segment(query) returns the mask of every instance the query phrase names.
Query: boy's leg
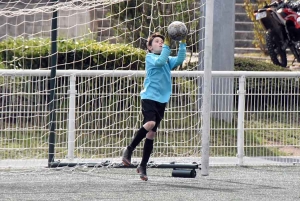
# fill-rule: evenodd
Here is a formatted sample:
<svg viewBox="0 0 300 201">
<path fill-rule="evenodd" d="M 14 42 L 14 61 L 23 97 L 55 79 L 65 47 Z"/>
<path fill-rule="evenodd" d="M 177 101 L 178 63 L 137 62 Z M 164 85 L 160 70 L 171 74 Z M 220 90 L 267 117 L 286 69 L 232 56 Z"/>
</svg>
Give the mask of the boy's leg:
<svg viewBox="0 0 300 201">
<path fill-rule="evenodd" d="M 146 167 L 149 160 L 151 154 L 153 150 L 154 138 L 154 137 L 156 133 L 157 132 L 152 131 L 148 131 L 150 132 L 148 133 L 146 139 L 144 143 L 143 154 L 142 159 L 140 165 L 141 166 L 142 166 Z M 148 137 L 149 135 L 154 136 L 152 137 Z"/>
<path fill-rule="evenodd" d="M 156 112 L 156 124 L 151 131 L 148 132 L 144 145 L 143 155 L 142 160 L 139 167 L 138 166 L 137 172 L 140 173 L 140 178 L 143 180 L 147 181 L 148 179 L 146 171 L 147 164 L 153 150 L 154 136 L 155 138 L 157 127 L 159 126 L 160 122 L 162 119 L 163 118 L 166 104 L 157 103 L 156 101 L 157 114 Z"/>
<path fill-rule="evenodd" d="M 129 166 L 131 163 L 131 158 L 133 151 L 140 142 L 141 142 L 148 132 L 144 127 L 141 127 L 137 132 L 137 133 L 130 144 L 123 152 L 122 161 L 124 165 Z"/>
<path fill-rule="evenodd" d="M 142 160 L 138 168 L 137 167 L 137 171 L 140 175 L 140 178 L 145 181 L 149 180 L 148 179 L 146 171 L 147 164 L 148 162 L 153 149 L 153 141 L 154 143 L 153 137 L 148 138 L 149 134 L 151 136 L 153 136 L 157 133 L 153 131 L 149 131 L 147 135 L 146 139 L 144 143 L 144 146 Z"/>
<path fill-rule="evenodd" d="M 151 124 L 153 124 L 149 122 L 151 122 L 155 123 L 155 118 L 156 114 L 155 109 L 155 102 L 150 100 L 142 100 L 142 112 L 144 117 L 143 124 L 144 124 L 137 132 L 135 136 L 129 146 L 125 149 L 123 153 L 122 160 L 123 164 L 127 166 L 131 164 L 131 156 L 133 151 L 136 147 L 146 136 L 146 135 L 150 129 L 151 130 L 154 125 L 152 127 Z"/>
<path fill-rule="evenodd" d="M 157 132 L 151 131 L 149 131 L 146 138 L 144 145 L 143 154 L 141 162 L 138 168 L 137 167 L 137 171 L 140 175 L 140 178 L 145 181 L 149 180 L 148 179 L 146 171 L 147 164 L 151 155 L 152 151 L 153 151 L 153 147 L 154 139 L 153 139 L 156 133 Z"/>
<path fill-rule="evenodd" d="M 129 146 L 133 151 L 139 143 L 145 138 L 147 133 L 149 132 L 142 126 L 137 132 L 135 136 Z"/>
</svg>

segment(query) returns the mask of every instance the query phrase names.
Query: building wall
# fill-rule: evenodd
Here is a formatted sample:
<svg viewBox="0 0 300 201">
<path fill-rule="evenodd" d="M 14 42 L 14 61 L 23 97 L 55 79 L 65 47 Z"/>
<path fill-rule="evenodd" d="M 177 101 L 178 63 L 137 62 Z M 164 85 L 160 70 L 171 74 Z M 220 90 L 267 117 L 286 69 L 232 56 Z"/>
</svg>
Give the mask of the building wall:
<svg viewBox="0 0 300 201">
<path fill-rule="evenodd" d="M 36 6 L 35 13 L 24 12 L 22 13 L 15 8 L 24 9 L 28 9 L 30 5 L 22 4 L 18 4 L 14 5 L 14 10 L 8 7 L 7 8 L 7 4 L 0 4 L 0 22 L 2 22 L 0 25 L 0 40 L 4 40 L 8 37 L 13 37 L 22 36 L 27 38 L 34 37 L 50 37 L 51 24 L 52 14 L 51 12 L 37 12 L 40 7 Z M 86 9 L 76 10 L 75 9 L 69 11 L 59 10 L 58 15 L 58 33 L 59 37 L 75 38 L 78 37 L 86 37 L 89 32 L 90 25 L 91 19 L 90 11 Z M 4 12 L 5 10 L 9 10 L 9 12 Z"/>
</svg>

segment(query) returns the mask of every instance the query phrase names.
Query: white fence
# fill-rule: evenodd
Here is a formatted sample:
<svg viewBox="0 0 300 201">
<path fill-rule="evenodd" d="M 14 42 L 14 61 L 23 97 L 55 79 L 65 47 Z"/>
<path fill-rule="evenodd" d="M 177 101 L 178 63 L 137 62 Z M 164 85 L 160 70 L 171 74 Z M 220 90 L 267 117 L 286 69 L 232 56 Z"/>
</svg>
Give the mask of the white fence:
<svg viewBox="0 0 300 201">
<path fill-rule="evenodd" d="M 227 165 L 234 164 L 245 165 L 268 164 L 289 164 L 300 163 L 299 99 L 300 89 L 298 72 L 223 72 L 212 72 L 212 115 L 210 139 L 210 163 Z M 129 142 L 137 129 L 142 125 L 139 94 L 142 87 L 144 71 L 94 71 L 60 70 L 57 72 L 56 89 L 56 128 L 55 159 L 67 159 L 71 161 L 77 158 L 82 160 L 89 159 L 119 158 L 122 150 Z M 49 90 L 50 70 L 0 70 L 0 119 L 0 155 L 2 160 L 21 159 L 47 159 L 48 155 L 49 119 Z M 201 110 L 203 75 L 203 71 L 174 71 L 173 76 L 173 94 L 155 140 L 154 158 L 172 158 L 177 157 L 194 160 L 201 157 Z M 135 156 L 140 157 L 142 147 L 138 147 Z"/>
</svg>

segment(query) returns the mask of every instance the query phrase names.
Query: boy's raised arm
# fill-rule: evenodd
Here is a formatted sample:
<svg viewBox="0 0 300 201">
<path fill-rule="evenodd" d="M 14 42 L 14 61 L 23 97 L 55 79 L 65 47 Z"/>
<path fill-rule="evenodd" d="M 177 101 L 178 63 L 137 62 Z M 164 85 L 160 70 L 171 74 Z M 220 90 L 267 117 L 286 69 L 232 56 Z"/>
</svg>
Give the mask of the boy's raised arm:
<svg viewBox="0 0 300 201">
<path fill-rule="evenodd" d="M 179 48 L 178 55 L 175 57 L 170 58 L 170 68 L 173 69 L 182 64 L 186 57 L 186 45 L 185 40 L 182 40 L 179 45 Z"/>
<path fill-rule="evenodd" d="M 157 66 L 161 67 L 165 65 L 168 60 L 168 56 L 169 57 L 171 52 L 170 47 L 170 43 L 171 43 L 170 39 L 168 35 L 168 34 L 167 32 L 165 38 L 164 43 L 161 54 L 160 55 L 156 61 L 155 62 L 155 66 Z"/>
</svg>

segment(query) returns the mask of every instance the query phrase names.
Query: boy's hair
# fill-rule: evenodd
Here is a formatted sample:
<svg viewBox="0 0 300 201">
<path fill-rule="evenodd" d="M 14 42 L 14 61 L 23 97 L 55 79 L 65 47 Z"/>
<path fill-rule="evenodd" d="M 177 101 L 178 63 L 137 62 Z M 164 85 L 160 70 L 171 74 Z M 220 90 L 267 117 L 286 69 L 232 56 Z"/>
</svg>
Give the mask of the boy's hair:
<svg viewBox="0 0 300 201">
<path fill-rule="evenodd" d="M 157 37 L 160 37 L 164 42 L 165 37 L 163 35 L 158 32 L 152 34 L 148 37 L 147 41 L 147 44 L 146 45 L 148 50 L 148 46 L 151 46 L 152 44 L 153 39 Z M 152 52 L 150 50 L 147 51 Z"/>
</svg>

